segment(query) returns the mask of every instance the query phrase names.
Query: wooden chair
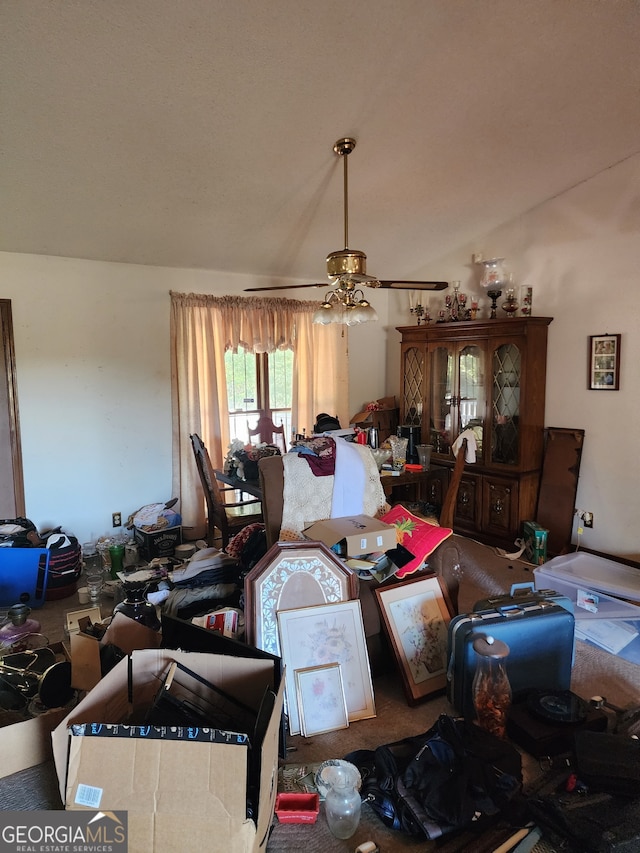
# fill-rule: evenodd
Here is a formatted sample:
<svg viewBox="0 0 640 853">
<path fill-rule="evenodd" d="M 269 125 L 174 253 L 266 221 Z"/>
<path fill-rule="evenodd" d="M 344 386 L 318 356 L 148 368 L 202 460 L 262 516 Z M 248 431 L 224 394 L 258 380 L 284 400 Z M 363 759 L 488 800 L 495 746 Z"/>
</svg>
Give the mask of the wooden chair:
<svg viewBox="0 0 640 853">
<path fill-rule="evenodd" d="M 439 521 L 441 527 L 453 528 L 453 524 L 459 487 L 464 469 L 467 446 L 467 441 L 465 437 L 462 441 L 457 454 L 456 460 L 441 510 Z"/>
<path fill-rule="evenodd" d="M 197 434 L 192 434 L 190 437 L 207 507 L 207 543 L 213 547 L 214 541 L 222 539 L 222 548 L 224 549 L 233 535 L 249 524 L 263 521 L 261 502 L 257 498 L 241 501 L 225 501 L 225 493 L 237 491 L 231 486 L 221 486 L 216 478 L 207 449 Z M 216 528 L 221 535 L 215 535 Z"/>
<path fill-rule="evenodd" d="M 254 429 L 247 424 L 249 440 L 252 444 L 252 438 L 257 436 L 260 442 L 271 444 L 279 448 L 280 452 L 283 454 L 287 452 L 286 442 L 284 428 L 283 424 L 276 426 L 270 417 L 261 414 Z"/>
</svg>

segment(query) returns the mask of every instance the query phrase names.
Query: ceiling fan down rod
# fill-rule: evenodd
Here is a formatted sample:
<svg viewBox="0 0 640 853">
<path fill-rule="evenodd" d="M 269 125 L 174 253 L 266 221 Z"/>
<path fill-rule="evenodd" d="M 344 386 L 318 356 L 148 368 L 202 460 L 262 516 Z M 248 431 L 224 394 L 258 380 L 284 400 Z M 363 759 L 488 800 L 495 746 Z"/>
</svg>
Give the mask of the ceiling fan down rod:
<svg viewBox="0 0 640 853">
<path fill-rule="evenodd" d="M 352 138 L 342 138 L 335 143 L 334 150 L 337 154 L 343 157 L 344 168 L 343 169 L 343 186 L 344 208 L 344 248 L 348 250 L 348 168 L 347 157 L 354 149 L 356 145 L 356 140 Z"/>
</svg>

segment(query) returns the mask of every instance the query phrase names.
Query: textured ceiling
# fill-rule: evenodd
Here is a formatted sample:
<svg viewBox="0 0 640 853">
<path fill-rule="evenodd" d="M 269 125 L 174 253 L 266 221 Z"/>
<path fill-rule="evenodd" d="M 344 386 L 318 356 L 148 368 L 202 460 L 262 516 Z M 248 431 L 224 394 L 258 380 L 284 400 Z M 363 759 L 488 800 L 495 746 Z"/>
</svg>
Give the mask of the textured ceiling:
<svg viewBox="0 0 640 853">
<path fill-rule="evenodd" d="M 382 278 L 419 277 L 423 266 L 447 251 L 640 151 L 640 9 L 633 0 L 250 0 L 7 0 L 0 4 L 0 250 L 159 265 L 203 268 L 268 275 L 274 284 L 289 276 L 323 281 L 326 253 L 343 247 L 342 164 L 331 149 L 339 136 L 355 136 L 359 144 L 349 159 L 349 243 L 368 254 L 368 271 Z"/>
</svg>

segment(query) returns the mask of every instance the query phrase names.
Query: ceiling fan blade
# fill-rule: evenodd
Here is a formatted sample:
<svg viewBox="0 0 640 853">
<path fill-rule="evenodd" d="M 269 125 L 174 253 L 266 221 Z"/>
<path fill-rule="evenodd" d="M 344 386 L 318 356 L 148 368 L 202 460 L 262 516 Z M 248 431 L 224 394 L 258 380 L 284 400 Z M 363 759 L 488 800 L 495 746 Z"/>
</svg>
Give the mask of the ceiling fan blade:
<svg viewBox="0 0 640 853">
<path fill-rule="evenodd" d="M 251 288 L 245 288 L 243 292 L 254 292 L 278 290 L 295 289 L 315 287 L 316 288 L 322 288 L 326 289 L 330 287 L 330 284 L 326 283 L 312 283 L 310 284 L 291 285 L 283 286 L 270 286 Z"/>
<path fill-rule="evenodd" d="M 424 291 L 438 291 L 446 289 L 449 285 L 449 282 L 437 281 L 403 281 L 399 280 L 391 281 L 386 281 L 380 280 L 379 285 L 381 288 L 396 289 L 419 290 Z"/>
</svg>

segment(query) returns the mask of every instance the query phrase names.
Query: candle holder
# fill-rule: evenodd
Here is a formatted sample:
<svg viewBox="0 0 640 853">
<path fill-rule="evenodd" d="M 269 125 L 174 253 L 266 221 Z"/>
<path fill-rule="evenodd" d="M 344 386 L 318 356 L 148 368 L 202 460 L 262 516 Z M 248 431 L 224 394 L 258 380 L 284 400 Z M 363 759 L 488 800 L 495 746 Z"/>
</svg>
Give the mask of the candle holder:
<svg viewBox="0 0 640 853">
<path fill-rule="evenodd" d="M 492 301 L 490 312 L 490 319 L 497 319 L 497 301 L 502 295 L 502 290 L 488 290 L 487 295 Z"/>
<path fill-rule="evenodd" d="M 417 316 L 417 325 L 421 325 L 423 323 L 427 323 L 427 324 L 431 321 L 431 317 L 428 308 L 426 308 L 419 303 L 419 304 L 410 307 L 410 314 Z"/>
</svg>

